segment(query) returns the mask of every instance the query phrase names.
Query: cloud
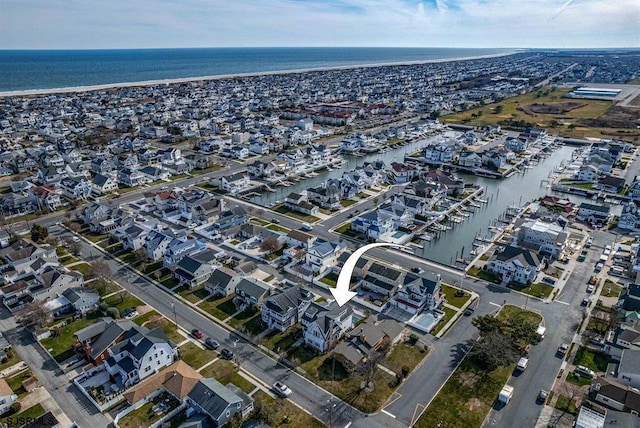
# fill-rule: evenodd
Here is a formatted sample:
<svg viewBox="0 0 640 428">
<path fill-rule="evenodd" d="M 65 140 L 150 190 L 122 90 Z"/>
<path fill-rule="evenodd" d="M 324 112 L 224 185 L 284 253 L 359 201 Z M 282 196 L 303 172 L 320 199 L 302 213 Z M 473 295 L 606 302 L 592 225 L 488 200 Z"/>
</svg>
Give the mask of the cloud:
<svg viewBox="0 0 640 428">
<path fill-rule="evenodd" d="M 392 0 L 233 0 L 182 0 L 178 2 L 162 0 L 111 0 L 107 2 L 92 2 L 77 0 L 0 0 L 0 48 L 96 48 L 230 46 L 440 46 L 463 47 L 572 47 L 637 46 L 640 17 L 640 3 L 636 0 L 581 0 L 578 8 L 573 0 Z M 564 13 L 569 7 L 572 13 Z"/>
</svg>

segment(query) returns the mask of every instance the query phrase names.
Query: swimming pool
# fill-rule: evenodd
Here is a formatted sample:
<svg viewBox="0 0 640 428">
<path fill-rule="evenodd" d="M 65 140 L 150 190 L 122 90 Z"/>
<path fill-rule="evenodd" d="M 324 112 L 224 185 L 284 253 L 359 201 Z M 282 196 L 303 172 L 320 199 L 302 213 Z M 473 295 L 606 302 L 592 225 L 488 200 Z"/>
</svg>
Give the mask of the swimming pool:
<svg viewBox="0 0 640 428">
<path fill-rule="evenodd" d="M 407 235 L 404 232 L 400 231 L 396 231 L 392 236 L 394 238 L 399 239 L 397 238 L 401 238 L 405 235 Z"/>
</svg>

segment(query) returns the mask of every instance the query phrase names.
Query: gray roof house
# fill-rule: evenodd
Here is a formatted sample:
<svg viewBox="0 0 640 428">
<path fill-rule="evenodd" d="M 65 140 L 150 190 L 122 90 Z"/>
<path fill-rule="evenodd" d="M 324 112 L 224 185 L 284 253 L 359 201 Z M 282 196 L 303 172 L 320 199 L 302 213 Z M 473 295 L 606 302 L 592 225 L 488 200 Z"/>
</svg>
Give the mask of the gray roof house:
<svg viewBox="0 0 640 428">
<path fill-rule="evenodd" d="M 205 282 L 204 287 L 212 296 L 227 296 L 234 292 L 235 292 L 237 283 L 243 278 L 236 275 L 235 272 L 225 267 L 217 267 L 212 272 L 208 279 Z"/>
<path fill-rule="evenodd" d="M 305 289 L 298 285 L 296 285 L 284 291 L 267 298 L 261 303 L 261 315 L 262 319 L 270 329 L 275 329 L 282 332 L 301 320 L 302 316 L 312 302 L 313 295 L 309 290 Z"/>
<path fill-rule="evenodd" d="M 213 269 L 211 263 L 202 262 L 191 256 L 185 256 L 177 263 L 175 273 L 174 271 L 175 276 L 181 284 L 185 285 L 191 288 L 198 286 L 207 280 L 211 274 Z"/>
<path fill-rule="evenodd" d="M 74 288 L 69 288 L 63 291 L 62 295 L 70 302 L 78 313 L 84 314 L 88 311 L 96 308 L 100 300 L 100 295 L 93 289 L 86 287 L 72 287 Z"/>
<path fill-rule="evenodd" d="M 265 298 L 271 294 L 271 287 L 267 284 L 252 278 L 242 278 L 235 287 L 235 297 L 233 299 L 237 309 L 241 310 L 253 305 L 257 305 L 262 302 Z"/>
<path fill-rule="evenodd" d="M 206 378 L 200 380 L 189 393 L 187 397 L 187 404 L 198 412 L 206 414 L 210 419 L 214 427 L 221 427 L 231 420 L 237 413 L 244 417 L 250 413 L 253 409 L 253 400 L 236 387 L 232 385 L 224 386 L 215 379 Z"/>
</svg>

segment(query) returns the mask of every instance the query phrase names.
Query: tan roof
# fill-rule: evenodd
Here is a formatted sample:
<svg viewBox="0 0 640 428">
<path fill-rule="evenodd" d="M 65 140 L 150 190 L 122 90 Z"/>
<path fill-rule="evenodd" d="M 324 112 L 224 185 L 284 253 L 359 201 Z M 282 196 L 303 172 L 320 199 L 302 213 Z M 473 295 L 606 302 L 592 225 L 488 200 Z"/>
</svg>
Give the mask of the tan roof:
<svg viewBox="0 0 640 428">
<path fill-rule="evenodd" d="M 181 360 L 180 360 L 166 367 L 157 374 L 142 382 L 123 395 L 130 404 L 134 404 L 163 386 L 175 396 L 180 399 L 185 397 L 203 376 Z"/>
<path fill-rule="evenodd" d="M 14 393 L 4 378 L 0 378 L 0 396 L 4 396 L 11 395 Z"/>
</svg>

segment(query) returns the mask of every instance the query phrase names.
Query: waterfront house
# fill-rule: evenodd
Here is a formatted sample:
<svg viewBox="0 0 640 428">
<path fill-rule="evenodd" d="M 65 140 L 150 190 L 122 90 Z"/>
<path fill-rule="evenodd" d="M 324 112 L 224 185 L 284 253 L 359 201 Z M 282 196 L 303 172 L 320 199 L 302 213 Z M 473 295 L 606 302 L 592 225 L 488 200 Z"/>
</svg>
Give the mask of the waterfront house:
<svg viewBox="0 0 640 428">
<path fill-rule="evenodd" d="M 249 176 L 245 174 L 241 173 L 237 173 L 230 176 L 223 176 L 220 180 L 220 186 L 221 190 L 225 191 L 231 194 L 236 194 L 247 190 L 250 186 Z"/>
<path fill-rule="evenodd" d="M 302 213 L 308 215 L 314 215 L 318 213 L 319 208 L 315 205 L 314 205 L 307 201 L 306 195 L 302 195 L 297 193 L 290 193 L 285 199 L 284 203 L 285 207 L 293 211 Z"/>
<path fill-rule="evenodd" d="M 351 222 L 350 229 L 361 234 L 368 238 L 377 240 L 384 234 L 395 230 L 396 226 L 391 215 L 377 210 L 373 210 L 364 213 L 358 216 L 355 220 Z"/>
<path fill-rule="evenodd" d="M 327 186 L 325 187 L 308 188 L 307 192 L 308 201 L 326 209 L 340 209 L 341 207 L 340 201 L 341 197 L 341 192 L 339 188 L 334 186 Z"/>
<path fill-rule="evenodd" d="M 303 330 L 304 343 L 316 351 L 322 353 L 327 351 L 333 348 L 347 331 L 351 329 L 353 325 L 353 311 L 349 305 L 340 306 L 335 302 L 325 305 L 313 302 L 306 310 L 302 316 L 301 323 Z"/>
<path fill-rule="evenodd" d="M 597 168 L 591 165 L 583 165 L 575 174 L 574 176 L 576 180 L 586 182 L 590 182 L 592 183 L 597 181 L 599 176 L 599 172 Z"/>
<path fill-rule="evenodd" d="M 623 191 L 626 185 L 625 178 L 616 177 L 611 175 L 607 175 L 599 179 L 597 186 L 603 191 L 609 193 L 617 194 Z"/>
<path fill-rule="evenodd" d="M 610 216 L 610 205 L 600 205 L 588 203 L 581 203 L 578 208 L 578 211 L 576 217 L 579 220 L 584 221 L 588 223 L 597 225 L 601 226 L 607 224 L 609 220 Z"/>
<path fill-rule="evenodd" d="M 564 249 L 568 239 L 569 234 L 566 232 L 564 227 L 557 223 L 552 223 L 540 220 L 530 220 L 521 224 L 515 235 L 516 239 L 514 245 L 533 250 L 537 252 L 541 255 L 546 256 L 552 259 L 557 259 Z"/>
<path fill-rule="evenodd" d="M 296 285 L 286 290 L 278 293 L 264 299 L 260 305 L 262 321 L 267 325 L 269 329 L 274 329 L 283 332 L 301 320 L 302 316 L 313 300 L 313 294 L 299 285 Z"/>
<path fill-rule="evenodd" d="M 503 283 L 507 283 L 513 281 L 522 284 L 531 284 L 535 279 L 538 273 L 542 269 L 544 262 L 544 258 L 539 258 L 537 254 L 529 250 L 512 246 L 507 246 L 501 251 L 496 253 L 490 257 L 486 266 L 489 272 L 499 275 Z"/>
<path fill-rule="evenodd" d="M 272 176 L 274 172 L 275 168 L 273 164 L 260 161 L 256 160 L 247 166 L 247 172 L 250 177 L 254 177 L 259 178 L 261 177 L 268 178 Z"/>
<path fill-rule="evenodd" d="M 618 223 L 618 228 L 629 231 L 632 233 L 640 232 L 640 213 L 635 202 L 630 201 L 623 204 L 623 208 Z"/>
<path fill-rule="evenodd" d="M 476 153 L 472 151 L 462 151 L 459 156 L 458 161 L 458 165 L 470 168 L 479 168 L 482 164 L 482 158 Z"/>
<path fill-rule="evenodd" d="M 395 162 L 392 162 L 388 174 L 389 179 L 391 183 L 397 184 L 406 183 L 412 180 L 416 176 L 417 172 L 416 168 L 414 166 Z"/>
<path fill-rule="evenodd" d="M 528 139 L 525 137 L 512 137 L 508 136 L 505 140 L 504 144 L 505 148 L 506 148 L 516 153 L 522 153 L 526 151 L 528 147 Z"/>
</svg>

